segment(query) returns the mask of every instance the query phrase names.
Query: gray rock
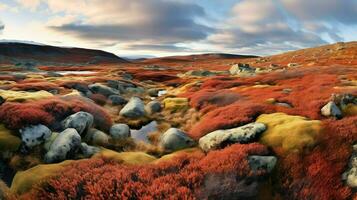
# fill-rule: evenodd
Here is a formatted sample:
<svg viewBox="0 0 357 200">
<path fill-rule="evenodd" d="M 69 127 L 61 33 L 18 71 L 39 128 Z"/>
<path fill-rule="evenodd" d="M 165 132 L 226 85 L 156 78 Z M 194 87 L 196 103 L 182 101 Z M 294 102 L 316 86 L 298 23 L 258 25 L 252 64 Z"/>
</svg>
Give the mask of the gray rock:
<svg viewBox="0 0 357 200">
<path fill-rule="evenodd" d="M 123 93 L 124 93 L 127 88 L 135 88 L 136 86 L 135 84 L 128 82 L 116 80 L 108 80 L 107 83 L 109 87 L 116 89 Z"/>
<path fill-rule="evenodd" d="M 77 152 L 81 144 L 81 137 L 76 130 L 76 129 L 72 128 L 68 128 L 59 134 L 51 145 L 49 150 L 46 154 L 44 160 L 47 163 L 59 162 L 71 157 Z"/>
<path fill-rule="evenodd" d="M 255 73 L 255 68 L 250 67 L 249 64 L 248 64 L 238 63 L 240 64 L 236 64 L 232 65 L 229 71 L 231 75 L 236 75 L 244 73 Z"/>
<path fill-rule="evenodd" d="M 199 144 L 200 148 L 207 152 L 211 150 L 218 149 L 232 143 L 247 143 L 251 142 L 259 137 L 261 133 L 265 131 L 266 127 L 263 123 L 254 122 L 249 124 L 236 128 L 225 130 L 217 130 L 207 134 L 199 139 Z"/>
<path fill-rule="evenodd" d="M 31 148 L 35 146 L 39 145 L 43 143 L 50 138 L 52 132 L 51 131 L 49 128 L 41 124 L 37 124 L 39 125 L 33 125 L 27 126 L 19 130 L 19 132 L 20 132 L 23 144 L 28 148 Z"/>
<path fill-rule="evenodd" d="M 140 94 L 145 92 L 145 89 L 141 87 L 137 87 L 133 88 L 134 87 L 128 87 L 130 88 L 126 88 L 126 91 L 130 93 L 136 93 Z"/>
<path fill-rule="evenodd" d="M 292 91 L 292 89 L 290 88 L 284 88 L 282 91 L 282 93 L 287 94 L 291 93 Z"/>
<path fill-rule="evenodd" d="M 81 111 L 71 115 L 68 117 L 62 122 L 64 129 L 68 128 L 72 128 L 76 129 L 79 134 L 87 133 L 86 132 L 88 129 L 92 127 L 94 119 L 93 115 L 89 113 Z"/>
<path fill-rule="evenodd" d="M 44 146 L 43 144 L 45 150 L 48 151 L 50 150 L 50 147 L 55 140 L 59 134 L 58 132 L 52 132 L 51 136 L 50 136 L 44 144 Z"/>
<path fill-rule="evenodd" d="M 123 105 L 127 103 L 128 101 L 122 97 L 118 95 L 110 95 L 109 98 L 108 98 L 112 105 Z"/>
<path fill-rule="evenodd" d="M 159 91 L 163 90 L 164 89 L 156 88 L 151 88 L 147 90 L 148 95 L 151 97 L 158 97 Z"/>
<path fill-rule="evenodd" d="M 203 77 L 214 76 L 218 74 L 207 70 L 191 70 L 189 71 L 188 71 L 183 75 L 188 76 L 192 76 Z"/>
<path fill-rule="evenodd" d="M 348 168 L 342 175 L 342 180 L 344 180 L 348 186 L 355 189 L 356 187 L 357 189 L 357 145 L 354 145 L 353 147 L 353 151 L 348 164 Z"/>
<path fill-rule="evenodd" d="M 145 110 L 143 101 L 140 98 L 136 97 L 132 97 L 126 105 L 121 109 L 120 114 L 121 115 L 125 117 L 132 118 L 139 118 L 145 115 Z"/>
<path fill-rule="evenodd" d="M 159 142 L 161 147 L 163 147 L 165 150 L 174 151 L 187 148 L 192 147 L 196 144 L 194 140 L 187 136 L 186 133 L 176 128 L 170 128 L 162 135 Z"/>
<path fill-rule="evenodd" d="M 87 87 L 94 93 L 101 94 L 108 97 L 108 96 L 113 95 L 118 95 L 120 94 L 119 90 L 112 88 L 102 84 L 96 83 L 94 84 L 92 84 Z"/>
<path fill-rule="evenodd" d="M 109 142 L 110 136 L 103 132 L 94 128 L 91 128 L 87 133 L 84 139 L 90 144 L 95 145 L 101 145 L 108 144 Z"/>
<path fill-rule="evenodd" d="M 257 171 L 263 170 L 267 171 L 269 173 L 273 170 L 277 162 L 277 158 L 274 156 L 265 156 L 253 155 L 248 157 L 248 162 L 251 169 L 254 173 L 259 172 Z"/>
<path fill-rule="evenodd" d="M 157 101 L 153 100 L 155 101 L 150 101 L 145 107 L 146 112 L 149 114 L 151 114 L 159 112 L 162 110 L 162 106 L 160 102 L 158 101 Z"/>
<path fill-rule="evenodd" d="M 275 105 L 289 108 L 293 108 L 291 107 L 293 106 L 288 103 L 281 102 L 277 102 L 276 104 L 275 102 Z"/>
<path fill-rule="evenodd" d="M 110 134 L 113 139 L 125 139 L 129 137 L 130 137 L 130 129 L 128 125 L 124 124 L 114 124 L 110 129 Z"/>
<path fill-rule="evenodd" d="M 85 143 L 81 143 L 80 146 L 80 150 L 84 157 L 88 158 L 99 152 L 100 152 L 100 148 L 92 146 L 89 145 Z"/>
<path fill-rule="evenodd" d="M 330 117 L 334 117 L 338 119 L 342 117 L 342 113 L 341 111 L 333 101 L 330 101 L 330 102 L 326 104 L 326 105 L 321 108 L 321 113 L 323 116 Z"/>
</svg>

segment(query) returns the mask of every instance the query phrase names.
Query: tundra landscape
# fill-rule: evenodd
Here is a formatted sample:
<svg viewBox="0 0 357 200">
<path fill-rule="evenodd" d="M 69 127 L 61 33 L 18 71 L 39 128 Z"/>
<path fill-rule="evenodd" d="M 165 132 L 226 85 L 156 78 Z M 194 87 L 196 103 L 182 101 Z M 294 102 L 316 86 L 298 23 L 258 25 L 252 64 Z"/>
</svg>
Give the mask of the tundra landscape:
<svg viewBox="0 0 357 200">
<path fill-rule="evenodd" d="M 260 54 L 258 48 L 247 53 L 236 53 L 229 51 L 214 51 L 230 53 L 191 52 L 186 49 L 184 54 L 177 45 L 169 55 L 143 56 L 131 49 L 136 57 L 124 56 L 98 48 L 72 47 L 11 40 L 0 40 L 0 199 L 13 200 L 64 199 L 213 199 L 276 200 L 291 199 L 302 200 L 357 200 L 357 44 L 354 40 L 316 43 L 303 48 L 283 48 L 276 51 L 273 43 L 264 43 L 265 47 L 272 52 Z M 157 11 L 154 20 L 165 9 L 180 15 L 180 10 L 192 4 L 178 1 L 150 0 L 145 3 L 141 1 L 130 9 L 142 11 Z M 274 8 L 275 3 L 254 4 L 257 0 L 234 1 L 236 10 L 263 8 L 267 10 Z M 100 32 L 86 26 L 86 38 L 91 32 L 99 40 L 102 35 L 114 34 L 103 25 Z M 41 11 L 42 6 L 52 10 L 50 2 L 40 1 L 32 12 Z M 102 17 L 110 15 L 111 6 L 120 4 L 119 0 L 109 2 Z M 189 26 L 188 16 L 198 8 L 185 12 L 183 27 Z M 321 1 L 337 9 L 338 1 Z M 280 35 L 284 45 L 295 42 Z M 64 25 L 63 38 L 72 25 Z M 89 9 L 88 13 L 102 14 L 98 11 Z M 2 29 L 6 37 L 6 19 Z M 80 6 L 92 7 L 89 1 Z M 124 31 L 118 31 L 118 37 L 125 35 Z M 357 6 L 356 2 L 346 0 L 353 6 Z M 142 36 L 130 29 L 135 37 Z M 181 21 L 177 15 L 171 20 Z M 261 36 L 250 33 L 258 40 Z M 289 4 L 283 4 L 289 12 Z M 155 40 L 149 31 L 148 37 Z M 177 34 L 175 30 L 167 34 Z"/>
</svg>

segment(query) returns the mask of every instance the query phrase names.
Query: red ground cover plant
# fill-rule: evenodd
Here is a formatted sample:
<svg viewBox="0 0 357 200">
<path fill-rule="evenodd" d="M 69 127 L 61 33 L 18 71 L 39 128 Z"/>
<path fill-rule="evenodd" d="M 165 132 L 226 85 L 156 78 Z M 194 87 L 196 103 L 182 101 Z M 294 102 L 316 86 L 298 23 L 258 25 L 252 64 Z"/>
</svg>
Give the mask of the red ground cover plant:
<svg viewBox="0 0 357 200">
<path fill-rule="evenodd" d="M 115 163 L 104 159 L 93 159 L 74 163 L 69 166 L 58 176 L 50 179 L 40 184 L 27 194 L 22 197 L 24 199 L 132 199 L 203 199 L 210 198 L 219 199 L 223 197 L 232 197 L 237 194 L 238 189 L 244 189 L 245 185 L 239 185 L 240 181 L 260 175 L 265 175 L 266 171 L 261 171 L 255 174 L 250 171 L 249 165 L 246 159 L 248 155 L 260 155 L 268 153 L 267 149 L 262 145 L 254 143 L 244 145 L 236 144 L 219 151 L 212 151 L 206 156 L 201 153 L 182 154 L 168 161 L 163 161 L 157 164 L 150 164 L 139 166 L 132 166 Z M 230 184 L 219 184 L 214 190 L 210 190 L 210 184 L 215 184 L 208 182 L 213 174 L 217 179 L 229 176 Z"/>
<path fill-rule="evenodd" d="M 214 131 L 218 129 L 226 129 L 241 126 L 247 123 L 253 122 L 260 114 L 274 112 L 274 106 L 268 104 L 260 103 L 254 103 L 245 101 L 241 101 L 224 107 L 218 108 L 204 115 L 202 119 L 189 131 L 189 135 L 195 139 L 198 139 L 203 136 L 210 132 Z"/>
<path fill-rule="evenodd" d="M 37 91 L 42 90 L 50 91 L 51 90 L 60 90 L 61 88 L 57 85 L 53 83 L 45 82 L 23 82 L 19 83 L 12 85 L 12 90 L 18 90 L 22 91 L 33 90 Z"/>
<path fill-rule="evenodd" d="M 287 199 L 310 199 L 314 200 L 347 199 L 351 198 L 351 189 L 344 184 L 341 179 L 342 173 L 346 170 L 348 161 L 352 151 L 352 146 L 357 139 L 356 131 L 357 129 L 357 116 L 352 117 L 346 117 L 340 120 L 334 120 L 330 119 L 323 122 L 325 128 L 324 132 L 320 135 L 319 144 L 310 152 L 306 152 L 300 155 L 292 154 L 280 157 L 280 164 L 278 177 L 280 178 L 283 193 Z"/>
<path fill-rule="evenodd" d="M 92 94 L 88 97 L 92 100 L 97 104 L 102 106 L 106 104 L 107 99 L 104 95 L 98 94 Z"/>
<path fill-rule="evenodd" d="M 110 127 L 112 123 L 110 116 L 99 106 L 89 100 L 82 97 L 76 97 L 51 98 L 32 102 L 20 103 L 6 102 L 0 106 L 0 121 L 5 124 L 8 128 L 13 129 L 18 129 L 24 126 L 31 124 L 37 124 L 41 123 L 48 126 L 56 128 L 59 122 L 69 115 L 81 111 L 85 111 L 90 113 L 94 116 L 94 120 L 95 124 L 99 129 L 107 131 Z"/>
</svg>

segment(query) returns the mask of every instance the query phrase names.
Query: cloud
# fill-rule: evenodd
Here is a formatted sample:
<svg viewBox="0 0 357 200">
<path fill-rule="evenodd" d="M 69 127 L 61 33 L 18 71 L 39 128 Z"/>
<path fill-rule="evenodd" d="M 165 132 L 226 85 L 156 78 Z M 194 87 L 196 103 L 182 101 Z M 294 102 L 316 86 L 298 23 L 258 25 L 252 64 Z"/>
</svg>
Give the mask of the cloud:
<svg viewBox="0 0 357 200">
<path fill-rule="evenodd" d="M 171 1 L 157 0 L 133 0 L 129 1 L 123 0 L 117 0 L 101 1 L 97 0 L 77 1 L 70 1 L 68 5 L 60 1 L 50 1 L 48 3 L 49 8 L 54 12 L 62 12 L 72 15 L 85 15 L 79 23 L 79 21 L 70 23 L 51 24 L 49 28 L 58 32 L 66 33 L 85 40 L 96 40 L 126 42 L 141 41 L 142 43 L 152 45 L 152 47 L 158 47 L 153 44 L 161 44 L 167 47 L 176 43 L 190 41 L 204 40 L 213 29 L 196 21 L 196 18 L 205 17 L 205 12 L 203 8 L 195 4 Z M 73 7 L 80 8 L 74 11 Z"/>
<path fill-rule="evenodd" d="M 34 11 L 40 6 L 41 0 L 16 0 L 17 3 L 23 7 L 27 9 L 31 9 L 29 10 Z"/>
<path fill-rule="evenodd" d="M 146 50 L 157 51 L 174 52 L 181 51 L 179 52 L 186 51 L 190 51 L 191 49 L 174 45 L 166 45 L 144 44 L 132 44 L 134 45 L 129 45 L 126 47 L 124 47 L 125 49 L 130 50 Z"/>
</svg>

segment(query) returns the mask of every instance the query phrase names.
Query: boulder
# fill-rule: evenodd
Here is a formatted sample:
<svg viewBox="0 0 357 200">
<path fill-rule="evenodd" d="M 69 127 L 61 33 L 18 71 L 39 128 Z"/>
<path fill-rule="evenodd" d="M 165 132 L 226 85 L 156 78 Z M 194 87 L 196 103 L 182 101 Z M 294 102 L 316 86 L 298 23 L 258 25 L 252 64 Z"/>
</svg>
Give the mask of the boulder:
<svg viewBox="0 0 357 200">
<path fill-rule="evenodd" d="M 118 95 L 110 95 L 108 99 L 109 99 L 110 103 L 113 105 L 125 105 L 128 101 L 122 97 Z"/>
<path fill-rule="evenodd" d="M 81 137 L 76 130 L 76 129 L 72 128 L 68 128 L 59 134 L 51 145 L 49 150 L 46 154 L 44 160 L 46 163 L 50 163 L 62 161 L 73 156 L 77 151 L 81 144 Z"/>
<path fill-rule="evenodd" d="M 141 87 L 128 87 L 130 88 L 126 88 L 126 92 L 132 93 L 136 93 L 141 94 L 145 92 L 145 89 Z"/>
<path fill-rule="evenodd" d="M 104 145 L 109 143 L 110 136 L 103 132 L 94 128 L 91 128 L 87 133 L 84 139 L 86 139 L 84 140 L 90 144 L 95 145 Z"/>
<path fill-rule="evenodd" d="M 176 128 L 170 128 L 160 137 L 160 141 L 159 142 L 161 147 L 162 147 L 166 150 L 170 151 L 174 151 L 187 148 L 192 147 L 196 144 L 189 136 L 187 136 L 185 132 Z"/>
<path fill-rule="evenodd" d="M 161 111 L 162 109 L 161 103 L 158 101 L 154 101 L 156 100 L 149 102 L 145 107 L 146 112 L 149 114 L 151 114 L 156 113 Z"/>
<path fill-rule="evenodd" d="M 264 170 L 268 172 L 269 173 L 273 170 L 277 162 L 277 158 L 274 156 L 265 156 L 253 155 L 248 157 L 248 162 L 251 169 L 255 174 L 261 170 Z"/>
<path fill-rule="evenodd" d="M 348 168 L 342 175 L 342 180 L 345 181 L 348 186 L 352 188 L 357 188 L 357 145 L 353 145 L 353 151 L 348 164 Z"/>
<path fill-rule="evenodd" d="M 80 147 L 80 151 L 85 158 L 89 158 L 93 156 L 95 154 L 99 152 L 100 152 L 100 148 L 92 146 L 89 145 L 85 143 L 81 143 Z"/>
<path fill-rule="evenodd" d="M 266 127 L 263 123 L 259 123 L 255 122 L 240 127 L 226 130 L 217 130 L 207 134 L 199 139 L 199 145 L 201 149 L 207 152 L 208 151 L 218 149 L 224 147 L 229 144 L 236 143 L 247 143 L 252 142 L 258 138 L 266 129 Z"/>
<path fill-rule="evenodd" d="M 82 134 L 87 132 L 88 129 L 92 127 L 94 119 L 93 115 L 89 113 L 81 111 L 71 115 L 68 117 L 62 122 L 64 129 L 71 128 L 72 128 L 76 129 L 78 133 L 82 135 Z"/>
<path fill-rule="evenodd" d="M 119 90 L 112 88 L 102 84 L 97 83 L 93 84 L 92 84 L 87 87 L 94 93 L 102 94 L 103 95 L 109 97 L 107 96 L 114 95 L 118 95 L 120 94 Z"/>
<path fill-rule="evenodd" d="M 244 73 L 255 73 L 255 68 L 250 67 L 249 64 L 237 63 L 239 64 L 236 64 L 232 65 L 229 71 L 231 75 L 238 75 Z"/>
<path fill-rule="evenodd" d="M 130 137 L 130 129 L 128 125 L 124 124 L 114 124 L 110 129 L 110 134 L 113 139 L 125 139 L 129 137 Z"/>
<path fill-rule="evenodd" d="M 178 111 L 187 110 L 189 107 L 189 103 L 187 98 L 165 98 L 163 101 L 165 109 L 174 112 Z"/>
<path fill-rule="evenodd" d="M 341 111 L 336 104 L 332 101 L 331 101 L 326 104 L 326 105 L 321 108 L 321 113 L 323 116 L 330 117 L 334 117 L 338 119 L 342 118 L 342 113 Z"/>
<path fill-rule="evenodd" d="M 139 118 L 144 116 L 145 114 L 145 110 L 143 101 L 140 98 L 136 97 L 132 97 L 126 105 L 121 109 L 120 114 L 122 116 L 130 118 Z"/>
<path fill-rule="evenodd" d="M 52 132 L 51 136 L 47 139 L 43 146 L 44 146 L 44 149 L 48 152 L 50 149 L 50 147 L 55 140 L 59 134 L 58 132 Z"/>
<path fill-rule="evenodd" d="M 30 149 L 35 146 L 42 144 L 50 138 L 52 132 L 51 131 L 49 128 L 41 124 L 37 124 L 39 125 L 33 125 L 27 126 L 19 130 L 20 134 L 21 134 L 22 142 L 25 146 L 26 148 Z"/>
</svg>

